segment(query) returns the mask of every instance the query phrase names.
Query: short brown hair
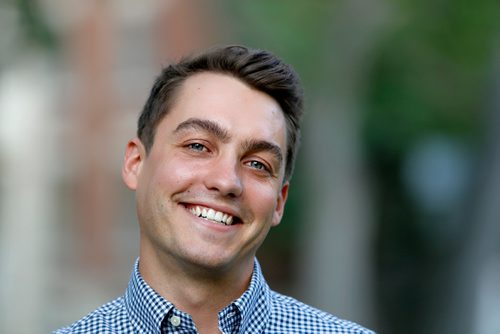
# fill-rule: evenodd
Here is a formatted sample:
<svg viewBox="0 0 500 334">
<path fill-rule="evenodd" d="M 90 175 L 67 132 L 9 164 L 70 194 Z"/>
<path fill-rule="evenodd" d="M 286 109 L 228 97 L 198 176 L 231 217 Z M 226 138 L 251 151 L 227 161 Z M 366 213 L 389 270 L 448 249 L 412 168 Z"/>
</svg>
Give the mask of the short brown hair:
<svg viewBox="0 0 500 334">
<path fill-rule="evenodd" d="M 288 181 L 291 177 L 300 140 L 300 123 L 303 111 L 303 98 L 302 89 L 297 75 L 293 69 L 271 53 L 267 51 L 252 49 L 241 46 L 226 46 L 211 49 L 195 57 L 182 59 L 179 63 L 170 65 L 163 70 L 156 80 L 146 103 L 139 118 L 137 134 L 144 145 L 147 154 L 153 145 L 156 127 L 173 105 L 176 93 L 184 81 L 194 74 L 202 72 L 213 72 L 227 74 L 239 79 L 251 87 L 267 94 L 277 101 L 283 111 L 287 126 L 287 148 L 284 180 Z"/>
</svg>

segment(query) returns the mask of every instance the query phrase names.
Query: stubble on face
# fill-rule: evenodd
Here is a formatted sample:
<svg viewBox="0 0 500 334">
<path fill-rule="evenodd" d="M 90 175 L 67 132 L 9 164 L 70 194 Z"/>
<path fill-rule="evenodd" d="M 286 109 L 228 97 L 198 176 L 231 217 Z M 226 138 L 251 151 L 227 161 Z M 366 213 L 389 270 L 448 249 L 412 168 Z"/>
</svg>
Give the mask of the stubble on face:
<svg viewBox="0 0 500 334">
<path fill-rule="evenodd" d="M 288 188 L 283 186 L 283 153 L 286 149 L 285 120 L 278 103 L 266 94 L 253 90 L 237 79 L 224 75 L 209 73 L 203 73 L 187 79 L 180 91 L 172 109 L 158 125 L 155 141 L 148 156 L 144 156 L 137 194 L 137 206 L 141 230 L 141 262 L 144 253 L 156 258 L 158 263 L 166 263 L 213 272 L 229 270 L 244 262 L 246 267 L 253 263 L 253 257 L 272 225 L 279 224 Z M 219 224 L 194 215 L 189 211 L 195 206 L 208 207 L 224 213 L 232 212 L 239 223 L 229 227 L 210 224 Z"/>
</svg>

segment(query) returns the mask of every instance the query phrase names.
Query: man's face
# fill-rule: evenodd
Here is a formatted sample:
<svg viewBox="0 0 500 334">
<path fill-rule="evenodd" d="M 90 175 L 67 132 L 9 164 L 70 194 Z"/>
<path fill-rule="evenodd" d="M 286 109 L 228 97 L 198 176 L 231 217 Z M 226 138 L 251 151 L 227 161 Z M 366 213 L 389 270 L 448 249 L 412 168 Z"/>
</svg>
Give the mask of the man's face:
<svg viewBox="0 0 500 334">
<path fill-rule="evenodd" d="M 264 93 L 250 88 L 239 80 L 227 75 L 206 72 L 189 77 L 180 88 L 174 105 L 157 127 L 154 143 L 147 157 L 141 142 L 137 138 L 129 143 L 123 170 L 124 182 L 136 192 L 138 214 L 141 231 L 141 257 L 145 252 L 161 261 L 210 269 L 229 269 L 239 265 L 250 265 L 257 249 L 271 228 L 281 221 L 289 183 L 283 184 L 284 165 L 286 160 L 286 127 L 283 112 L 276 101 Z"/>
</svg>

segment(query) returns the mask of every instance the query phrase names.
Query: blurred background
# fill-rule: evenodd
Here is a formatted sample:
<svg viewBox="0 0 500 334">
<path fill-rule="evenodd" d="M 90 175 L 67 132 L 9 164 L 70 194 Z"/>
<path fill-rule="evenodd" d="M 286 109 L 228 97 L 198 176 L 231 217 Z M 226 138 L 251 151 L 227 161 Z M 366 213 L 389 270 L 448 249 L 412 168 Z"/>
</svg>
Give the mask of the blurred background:
<svg viewBox="0 0 500 334">
<path fill-rule="evenodd" d="M 161 68 L 180 57 L 215 44 L 244 44 L 273 51 L 298 70 L 306 90 L 306 111 L 302 146 L 283 223 L 273 230 L 258 255 L 271 287 L 342 317 L 352 320 L 383 333 L 500 333 L 500 4 L 494 0 L 469 1 L 455 0 L 361 0 L 315 1 L 145 0 L 141 1 L 97 0 L 2 0 L 0 7 L 0 333 L 45 333 L 74 321 L 124 292 L 139 247 L 133 194 L 121 183 L 120 170 L 126 141 L 134 136 L 137 117 Z"/>
</svg>

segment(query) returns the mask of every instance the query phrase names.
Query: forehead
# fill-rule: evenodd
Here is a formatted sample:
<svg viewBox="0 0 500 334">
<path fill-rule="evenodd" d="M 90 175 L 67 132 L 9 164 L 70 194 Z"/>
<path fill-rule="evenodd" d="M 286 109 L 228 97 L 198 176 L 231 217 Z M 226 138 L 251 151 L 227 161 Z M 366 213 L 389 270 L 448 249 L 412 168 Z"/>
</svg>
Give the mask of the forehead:
<svg viewBox="0 0 500 334">
<path fill-rule="evenodd" d="M 241 135 L 257 135 L 271 139 L 284 147 L 286 143 L 286 124 L 283 112 L 277 101 L 267 94 L 252 88 L 239 79 L 229 75 L 210 72 L 202 72 L 194 75 L 186 79 L 179 89 L 175 100 L 165 118 L 161 123 L 168 123 L 168 127 L 174 127 L 190 118 L 207 119 L 216 122 L 231 132 L 236 132 Z"/>
<path fill-rule="evenodd" d="M 208 107 L 215 107 L 210 112 L 215 113 L 218 107 L 225 105 L 241 105 L 235 112 L 240 110 L 245 111 L 244 106 L 249 105 L 254 108 L 255 112 L 261 110 L 269 111 L 273 114 L 281 114 L 278 116 L 283 116 L 283 112 L 276 100 L 267 94 L 256 89 L 243 82 L 242 80 L 231 75 L 213 72 L 201 72 L 188 77 L 183 83 L 179 89 L 177 96 L 177 102 L 173 104 L 196 105 L 201 101 Z"/>
</svg>

